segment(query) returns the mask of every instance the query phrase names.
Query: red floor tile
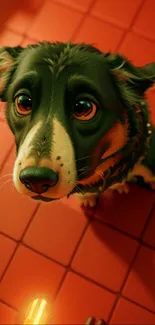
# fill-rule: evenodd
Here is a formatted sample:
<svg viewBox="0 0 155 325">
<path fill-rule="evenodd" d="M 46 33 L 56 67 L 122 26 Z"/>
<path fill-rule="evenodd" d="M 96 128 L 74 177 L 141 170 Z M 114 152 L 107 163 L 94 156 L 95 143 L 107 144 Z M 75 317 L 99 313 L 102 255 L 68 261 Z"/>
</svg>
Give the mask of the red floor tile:
<svg viewBox="0 0 155 325">
<path fill-rule="evenodd" d="M 76 9 L 82 12 L 87 12 L 89 7 L 92 2 L 92 0 L 77 0 L 79 1 L 75 0 L 56 0 L 57 2 L 66 6 L 68 6 L 74 9 Z"/>
<path fill-rule="evenodd" d="M 72 195 L 68 198 L 70 199 L 65 198 L 61 199 L 61 202 L 66 205 L 72 209 L 72 211 L 74 210 L 79 213 L 81 214 L 81 212 L 84 214 L 88 221 L 90 221 L 94 215 L 95 209 L 91 208 L 83 208 L 81 207 L 77 198 L 75 195 Z"/>
<path fill-rule="evenodd" d="M 124 289 L 123 291 L 123 295 L 140 304 L 155 312 L 155 251 L 146 247 L 141 247 L 140 251 L 137 257 L 132 269 L 130 273 Z"/>
<path fill-rule="evenodd" d="M 155 324 L 155 314 L 152 313 L 130 302 L 126 300 L 121 298 L 118 303 L 115 310 L 114 311 L 110 324 L 117 325 L 115 324 L 124 325 L 136 325 L 134 324 L 148 325 Z"/>
<path fill-rule="evenodd" d="M 1 32 L 0 33 L 0 46 L 16 46 L 20 44 L 23 38 L 23 36 L 21 35 L 15 34 L 15 33 L 10 31 L 6 29 L 5 29 Z"/>
<path fill-rule="evenodd" d="M 54 41 L 68 41 L 71 39 L 72 35 L 79 24 L 82 17 L 82 14 L 78 12 L 72 10 L 68 8 L 62 7 L 55 3 L 50 0 L 45 2 L 45 4 L 40 12 L 29 29 L 28 32 L 28 36 L 34 39 L 37 39 L 43 41 L 43 40 Z"/>
<path fill-rule="evenodd" d="M 144 242 L 154 247 L 155 249 L 155 209 L 154 212 L 153 211 L 152 216 L 148 226 L 145 232 L 143 239 Z"/>
<path fill-rule="evenodd" d="M 135 34 L 129 32 L 123 42 L 119 49 L 119 52 L 125 55 L 131 61 L 136 65 L 144 65 L 150 62 L 154 62 L 155 54 L 155 43 L 152 42 L 143 38 L 143 37 L 135 35 Z"/>
<path fill-rule="evenodd" d="M 97 318 L 104 318 L 106 321 L 108 317 L 115 300 L 115 295 L 84 279 L 70 272 L 69 272 L 66 277 L 57 297 L 52 314 L 53 317 L 51 319 L 52 324 L 84 324 L 88 317 L 93 315 Z"/>
<path fill-rule="evenodd" d="M 137 237 L 140 236 L 149 215 L 150 214 L 155 201 L 155 193 L 139 187 L 135 185 L 130 186 L 130 192 L 127 194 L 120 194 L 115 192 L 111 193 L 106 193 L 101 199 L 97 207 L 96 211 L 95 216 L 102 221 L 112 225 L 119 229 Z M 141 210 L 140 208 L 141 205 Z"/>
<path fill-rule="evenodd" d="M 9 261 L 12 256 L 13 253 L 16 247 L 16 243 L 12 240 L 8 238 L 7 237 L 0 234 L 0 279 L 5 269 L 6 268 Z"/>
<path fill-rule="evenodd" d="M 141 10 L 133 27 L 133 29 L 134 31 L 143 35 L 154 40 L 155 40 L 155 21 L 154 17 L 155 7 L 155 1 L 153 0 L 146 0 L 148 1 L 144 1 L 144 4 Z"/>
<path fill-rule="evenodd" d="M 4 161 L 9 153 L 9 151 L 10 151 L 14 141 L 12 134 L 8 127 L 5 123 L 1 122 L 0 123 L 0 131 L 1 135 L 4 135 L 0 137 L 0 169 L 1 169 L 4 162 Z M 5 140 L 5 146 L 4 143 L 4 138 Z"/>
<path fill-rule="evenodd" d="M 11 263 L 9 268 L 6 272 L 4 277 L 0 285 L 0 299 L 1 299 L 15 308 L 19 310 L 23 309 L 23 306 L 26 306 L 26 302 L 34 299 L 39 296 L 43 297 L 51 303 L 60 283 L 65 271 L 65 269 L 57 264 L 22 246 L 19 247 Z M 17 281 L 14 280 L 17 279 Z"/>
<path fill-rule="evenodd" d="M 26 1 L 21 2 L 20 0 L 15 0 L 17 1 L 13 2 L 13 9 L 11 5 L 10 9 L 7 5 L 6 12 L 6 21 L 5 25 L 10 29 L 17 32 L 22 33 L 22 34 L 26 32 L 27 29 L 27 27 L 28 29 L 32 22 L 35 17 L 39 12 L 44 3 L 44 0 L 36 0 Z M 4 7 L 3 9 L 3 14 L 4 12 Z"/>
<path fill-rule="evenodd" d="M 115 51 L 116 48 L 122 37 L 123 33 L 119 28 L 114 27 L 107 23 L 98 20 L 92 17 L 88 17 L 81 26 L 74 40 L 76 42 L 83 42 L 92 44 L 97 47 L 101 50 L 105 52 L 111 51 Z"/>
<path fill-rule="evenodd" d="M 28 47 L 26 46 L 31 45 L 37 43 L 37 41 L 30 38 L 26 38 L 28 37 L 24 38 L 24 40 L 23 40 L 21 45 L 23 46 L 21 47 Z"/>
<path fill-rule="evenodd" d="M 101 284 L 117 292 L 120 291 L 122 285 L 127 272 L 131 262 L 135 254 L 138 244 L 133 240 L 107 227 L 96 221 L 94 221 L 87 231 L 80 245 L 78 250 L 72 263 L 72 267 L 75 271 L 80 273 Z"/>
<path fill-rule="evenodd" d="M 123 235 L 118 231 L 112 230 L 111 226 L 137 237 L 141 235 L 155 200 L 155 194 L 133 186 L 131 193 L 127 196 L 114 195 L 113 198 L 102 198 L 95 214 L 96 220 L 91 221 L 95 211 L 82 211 L 74 197 L 54 204 L 41 205 L 28 229 L 24 239 L 25 243 L 42 253 L 66 265 L 68 264 L 83 231 L 88 222 L 93 222 L 88 228 L 78 248 L 71 267 L 90 280 L 69 271 L 61 286 L 54 305 L 53 299 L 63 278 L 66 269 L 46 258 L 23 246 L 19 247 L 0 284 L 0 299 L 18 309 L 24 308 L 29 299 L 38 294 L 47 296 L 51 305 L 51 324 L 83 324 L 89 315 L 93 315 L 98 318 L 103 317 L 107 322 L 115 301 L 115 296 L 100 286 L 102 285 L 114 291 L 120 291 L 139 244 L 128 236 Z M 92 43 L 104 51 L 115 51 L 120 43 L 125 30 L 129 27 L 143 0 L 126 1 L 116 0 L 96 0 L 90 14 L 84 15 L 92 4 L 93 0 L 36 0 L 20 2 L 11 0 L 9 4 L 5 2 L 1 3 L 0 24 L 0 46 L 8 45 L 13 46 L 20 44 L 24 46 L 37 40 L 68 41 L 74 37 L 74 41 Z M 115 309 L 111 319 L 111 324 L 155 324 L 155 314 L 133 303 L 135 302 L 144 307 L 155 312 L 155 283 L 154 278 L 155 250 L 142 246 L 126 282 L 123 294 L 134 302 L 128 302 L 121 297 Z M 37 206 L 36 203 L 18 194 L 10 181 L 13 168 L 14 157 L 12 152 L 0 174 L 0 231 L 16 240 L 20 240 L 30 221 Z M 155 61 L 155 42 L 146 38 L 155 40 L 154 29 L 154 0 L 146 0 L 135 22 L 132 32 L 128 31 L 119 51 L 128 57 L 134 64 L 141 65 Z M 0 112 L 0 129 L 1 133 L 0 148 L 0 168 L 13 145 L 13 138 L 9 129 L 5 126 L 2 106 Z M 0 276 L 1 276 L 15 249 L 17 243 L 0 234 Z M 18 313 L 0 302 L 0 324 L 17 324 Z M 153 214 L 143 237 L 143 242 L 155 247 L 154 235 L 155 219 Z M 155 103 L 154 88 L 148 94 L 152 112 L 152 118 L 155 123 L 154 107 Z M 63 217 L 60 213 L 63 206 Z M 85 16 L 84 22 L 80 23 Z"/>
<path fill-rule="evenodd" d="M 114 0 L 97 0 L 92 8 L 92 15 L 112 23 L 116 24 L 121 27 L 125 28 L 129 27 L 132 21 L 142 2 L 142 0 L 130 1 L 118 0 L 112 1 Z"/>
<path fill-rule="evenodd" d="M 27 225 L 31 218 L 31 217 L 37 206 L 37 204 L 31 200 L 25 197 L 18 193 L 14 187 L 12 180 L 12 174 L 15 157 L 14 150 L 13 150 L 2 171 L 0 174 L 0 204 L 1 210 L 0 227 L 0 231 L 10 236 L 16 240 L 20 240 L 23 233 Z M 6 151 L 8 145 L 6 141 L 5 146 L 4 145 L 4 138 L 3 143 L 0 148 Z"/>
<path fill-rule="evenodd" d="M 1 102 L 0 103 L 0 123 L 5 121 L 5 103 Z"/>
<path fill-rule="evenodd" d="M 68 265 L 77 244 L 87 223 L 87 220 L 82 211 L 78 212 L 66 205 L 60 202 L 53 202 L 52 204 L 46 205 L 42 205 L 39 209 L 26 234 L 24 238 L 24 242 L 31 247 L 63 264 Z"/>
<path fill-rule="evenodd" d="M 15 324 L 15 320 L 17 316 L 17 312 L 12 309 L 4 304 L 2 303 L 0 303 L 0 324 L 4 325 L 5 323 L 6 325 L 10 324 L 14 325 Z M 17 325 L 17 322 L 16 323 Z"/>
</svg>

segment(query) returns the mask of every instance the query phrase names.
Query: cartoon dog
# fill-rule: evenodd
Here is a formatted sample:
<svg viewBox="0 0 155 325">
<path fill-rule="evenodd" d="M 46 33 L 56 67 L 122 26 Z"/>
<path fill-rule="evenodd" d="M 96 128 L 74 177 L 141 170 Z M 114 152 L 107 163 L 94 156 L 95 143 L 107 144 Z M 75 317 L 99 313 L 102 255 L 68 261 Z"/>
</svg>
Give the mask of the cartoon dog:
<svg viewBox="0 0 155 325">
<path fill-rule="evenodd" d="M 75 193 L 79 198 L 81 203 L 85 205 L 94 206 L 99 195 L 108 188 L 116 189 L 120 192 L 128 190 L 127 182 L 137 176 L 141 176 L 147 184 L 153 188 L 155 183 L 155 130 L 150 121 L 149 111 L 145 94 L 155 80 L 155 63 L 149 64 L 143 67 L 136 67 L 119 54 L 103 53 L 90 45 L 65 43 L 51 43 L 43 42 L 26 48 L 16 47 L 12 48 L 8 47 L 0 48 L 0 94 L 1 100 L 7 102 L 6 115 L 7 122 L 15 137 L 17 155 L 14 168 L 13 178 L 16 189 L 34 199 L 49 202 Z"/>
</svg>

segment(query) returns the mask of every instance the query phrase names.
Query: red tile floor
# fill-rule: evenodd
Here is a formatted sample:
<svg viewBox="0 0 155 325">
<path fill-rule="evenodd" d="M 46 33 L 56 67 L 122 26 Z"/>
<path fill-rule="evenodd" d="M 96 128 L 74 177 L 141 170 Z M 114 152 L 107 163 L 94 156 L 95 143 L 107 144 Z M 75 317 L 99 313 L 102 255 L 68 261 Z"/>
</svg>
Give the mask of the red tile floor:
<svg viewBox="0 0 155 325">
<path fill-rule="evenodd" d="M 30 299 L 40 295 L 48 299 L 51 309 L 49 320 L 50 324 L 83 324 L 88 316 L 93 315 L 98 318 L 104 318 L 108 324 L 155 324 L 155 193 L 132 185 L 129 195 L 105 194 L 95 210 L 85 212 L 80 209 L 74 198 L 50 204 L 36 204 L 16 192 L 11 181 L 11 176 L 14 158 L 14 149 L 13 138 L 4 121 L 4 106 L 1 104 L 0 111 L 0 251 L 0 324 L 17 324 L 20 311 L 24 309 Z M 138 66 L 155 60 L 155 0 L 29 0 L 25 1 L 11 0 L 1 4 L 0 21 L 0 46 L 7 45 L 25 45 L 39 40 L 62 41 L 69 40 L 91 42 L 104 51 L 119 51 L 127 56 Z M 152 109 L 152 117 L 155 123 L 155 90 L 152 89 L 148 94 L 149 101 Z"/>
</svg>

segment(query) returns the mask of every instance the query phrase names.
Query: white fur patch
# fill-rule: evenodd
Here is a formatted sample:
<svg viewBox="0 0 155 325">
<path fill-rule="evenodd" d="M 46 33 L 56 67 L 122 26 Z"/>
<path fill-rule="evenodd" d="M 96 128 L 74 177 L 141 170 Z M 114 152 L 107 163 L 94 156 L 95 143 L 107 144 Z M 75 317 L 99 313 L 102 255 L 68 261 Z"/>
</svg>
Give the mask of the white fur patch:
<svg viewBox="0 0 155 325">
<path fill-rule="evenodd" d="M 38 167 L 45 167 L 49 168 L 58 173 L 59 180 L 57 184 L 53 187 L 49 188 L 49 190 L 41 195 L 48 198 L 60 198 L 66 196 L 70 192 L 71 192 L 76 184 L 76 175 L 77 177 L 74 149 L 70 138 L 65 129 L 55 117 L 51 122 L 51 126 L 53 133 L 51 141 L 51 155 L 50 159 L 44 157 L 39 159 Z M 20 148 L 14 167 L 13 178 L 15 186 L 19 192 L 32 196 L 35 194 L 26 189 L 24 185 L 20 182 L 19 177 L 20 172 L 23 168 L 31 166 L 36 164 L 34 157 L 28 157 L 33 145 L 33 148 L 34 150 L 35 140 L 33 141 L 40 127 L 42 127 L 42 122 L 38 122 L 30 131 L 27 135 L 23 143 Z M 61 159 L 57 159 L 58 156 Z"/>
<path fill-rule="evenodd" d="M 32 144 L 33 139 L 38 131 L 42 124 L 42 123 L 40 120 L 29 132 L 26 137 L 20 148 L 15 162 L 13 174 L 13 178 L 14 184 L 18 191 L 21 192 L 22 192 L 23 185 L 20 183 L 19 176 L 20 171 L 23 169 L 26 161 L 32 148 L 31 142 Z"/>
</svg>

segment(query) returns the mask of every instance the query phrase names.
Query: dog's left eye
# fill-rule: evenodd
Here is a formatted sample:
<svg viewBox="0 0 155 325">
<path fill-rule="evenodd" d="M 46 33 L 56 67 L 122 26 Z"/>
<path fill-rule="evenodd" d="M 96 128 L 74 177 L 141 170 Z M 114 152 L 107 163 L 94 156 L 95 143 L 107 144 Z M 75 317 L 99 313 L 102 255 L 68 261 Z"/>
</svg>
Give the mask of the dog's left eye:
<svg viewBox="0 0 155 325">
<path fill-rule="evenodd" d="M 15 107 L 17 112 L 21 115 L 29 115 L 31 111 L 32 107 L 32 101 L 31 97 L 30 97 L 27 95 L 20 95 L 15 98 Z"/>
<path fill-rule="evenodd" d="M 75 103 L 73 116 L 78 120 L 85 121 L 91 120 L 96 114 L 97 110 L 97 105 L 93 102 L 89 100 L 80 100 Z"/>
</svg>

